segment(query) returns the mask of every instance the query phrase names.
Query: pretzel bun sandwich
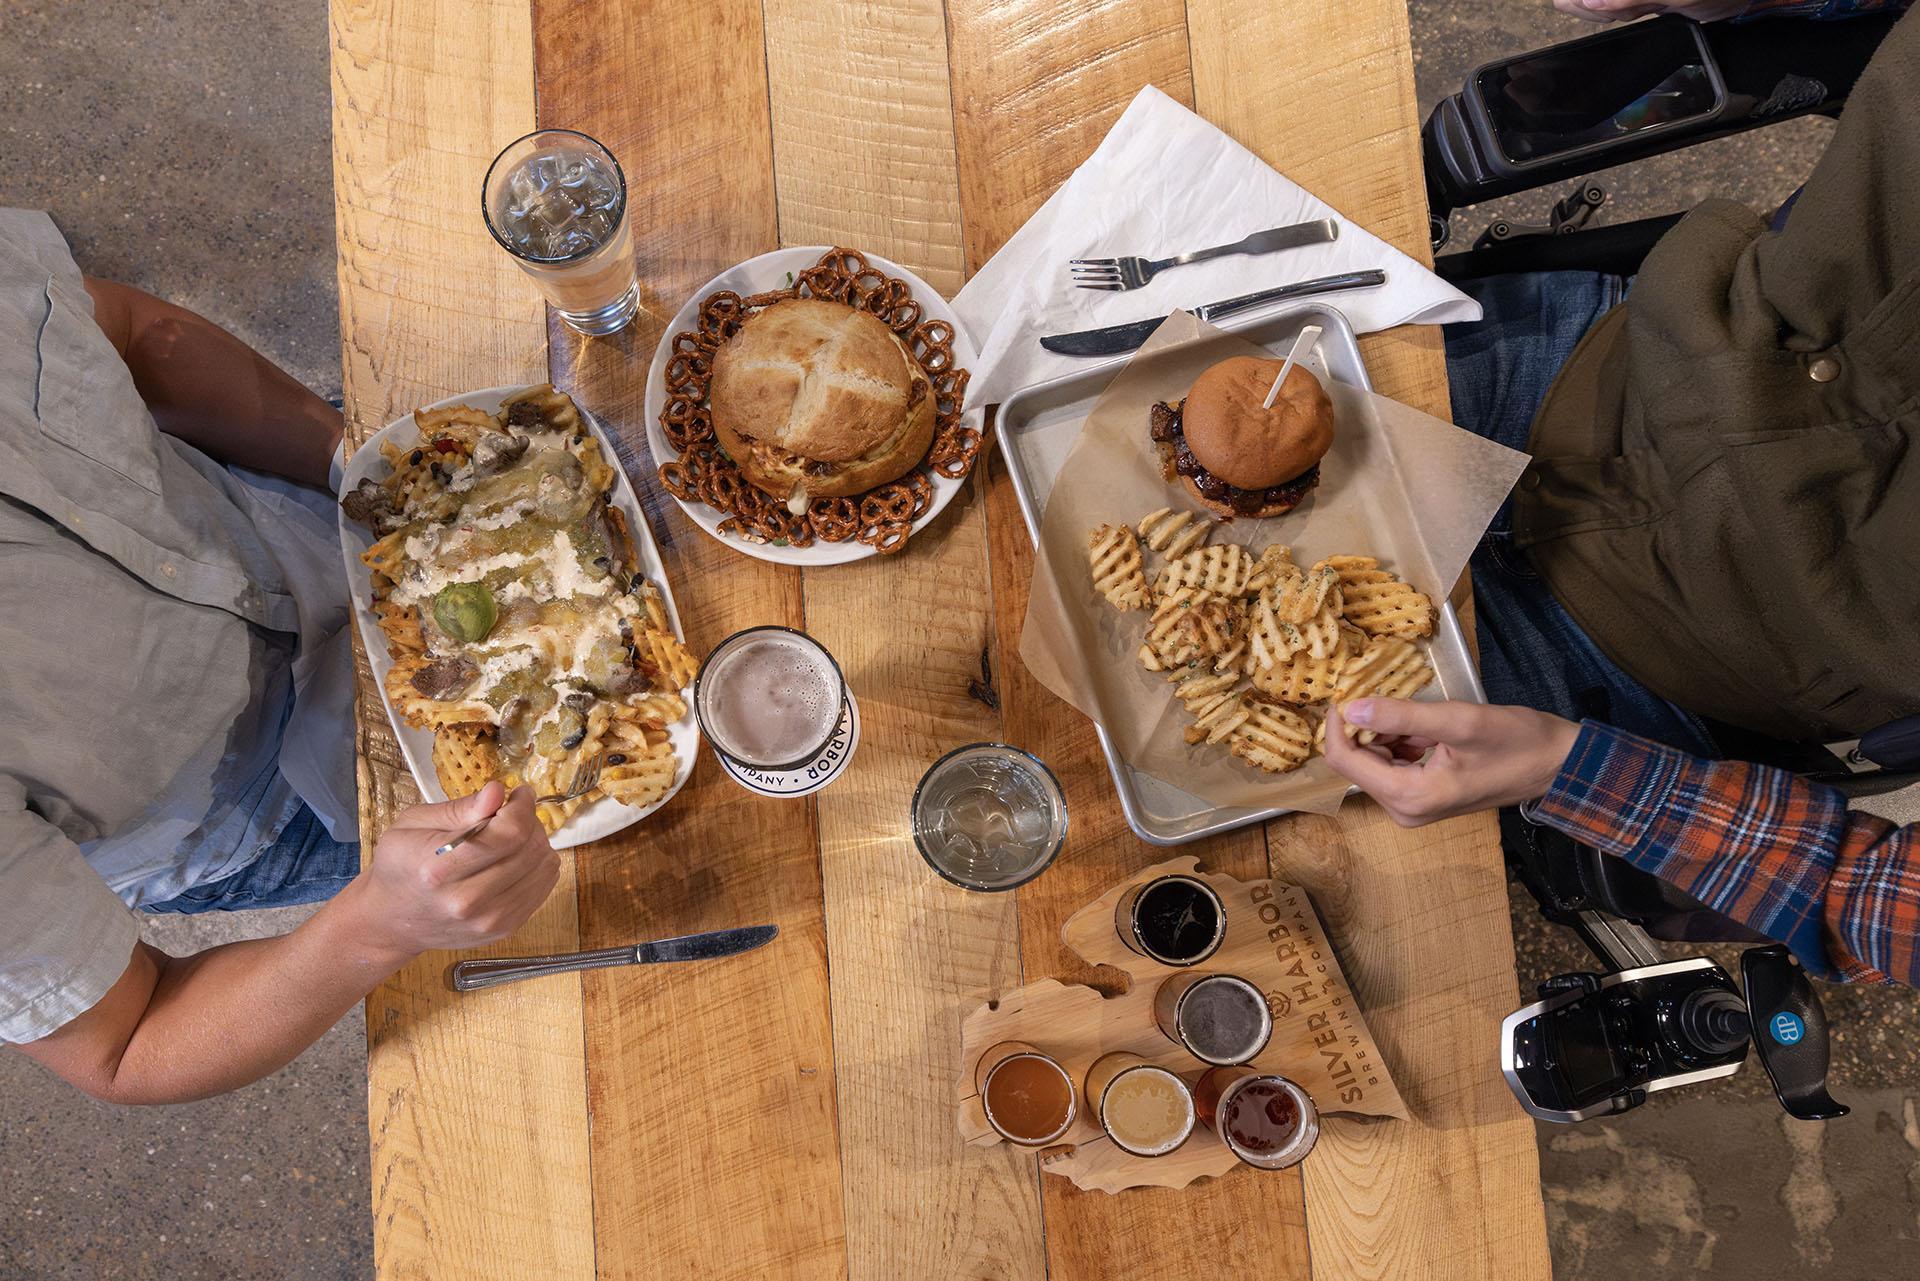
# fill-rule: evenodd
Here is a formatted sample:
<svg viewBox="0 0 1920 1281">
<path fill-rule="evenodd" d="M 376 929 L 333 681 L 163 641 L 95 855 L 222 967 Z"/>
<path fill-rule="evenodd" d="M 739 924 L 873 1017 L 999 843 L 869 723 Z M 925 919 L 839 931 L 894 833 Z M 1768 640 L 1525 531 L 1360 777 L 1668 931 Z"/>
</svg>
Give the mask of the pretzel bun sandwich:
<svg viewBox="0 0 1920 1281">
<path fill-rule="evenodd" d="M 1177 477 L 1200 502 L 1223 517 L 1273 517 L 1291 510 L 1319 483 L 1319 463 L 1334 441 L 1332 402 L 1313 372 L 1296 364 L 1269 408 L 1261 407 L 1283 362 L 1251 357 L 1235 357 L 1213 365 L 1198 377 L 1181 405 L 1156 404 L 1150 414 L 1150 430 L 1169 482 Z"/>
<path fill-rule="evenodd" d="M 751 483 L 799 512 L 811 499 L 854 495 L 902 477 L 928 453 L 935 425 L 936 400 L 929 379 L 902 341 L 879 318 L 841 303 L 809 298 L 780 301 L 751 317 L 714 354 L 709 406 L 717 440 Z"/>
</svg>

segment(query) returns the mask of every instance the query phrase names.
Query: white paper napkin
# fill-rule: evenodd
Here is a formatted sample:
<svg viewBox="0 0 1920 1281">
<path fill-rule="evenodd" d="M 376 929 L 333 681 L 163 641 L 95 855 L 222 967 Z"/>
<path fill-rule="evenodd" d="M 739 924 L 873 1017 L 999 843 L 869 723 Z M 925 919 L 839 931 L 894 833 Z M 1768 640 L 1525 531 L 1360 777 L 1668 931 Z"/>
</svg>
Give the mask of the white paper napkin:
<svg viewBox="0 0 1920 1281">
<path fill-rule="evenodd" d="M 1479 305 L 1265 164 L 1230 137 L 1151 85 L 1142 89 L 1093 154 L 952 300 L 980 352 L 967 393 L 972 404 L 997 403 L 1019 388 L 1084 367 L 1086 358 L 1057 355 L 1038 346 L 1039 336 L 1141 320 L 1285 284 L 1366 268 L 1384 268 L 1387 285 L 1326 295 L 1322 301 L 1343 311 L 1359 333 L 1411 322 L 1434 323 L 1479 319 Z M 1071 259 L 1128 255 L 1157 258 L 1235 241 L 1253 232 L 1329 217 L 1341 224 L 1336 241 L 1261 255 L 1235 255 L 1165 271 L 1143 288 L 1122 293 L 1074 288 L 1068 266 Z"/>
</svg>

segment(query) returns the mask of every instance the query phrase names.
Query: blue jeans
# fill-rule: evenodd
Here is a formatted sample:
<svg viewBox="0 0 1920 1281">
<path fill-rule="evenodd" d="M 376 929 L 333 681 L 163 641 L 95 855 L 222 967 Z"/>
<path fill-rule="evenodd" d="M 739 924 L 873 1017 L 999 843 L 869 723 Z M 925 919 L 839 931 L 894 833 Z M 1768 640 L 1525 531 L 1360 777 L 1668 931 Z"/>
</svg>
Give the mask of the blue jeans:
<svg viewBox="0 0 1920 1281">
<path fill-rule="evenodd" d="M 1501 507 L 1470 560 L 1482 678 L 1490 702 L 1527 705 L 1572 719 L 1593 718 L 1704 757 L 1722 755 L 1701 720 L 1648 690 L 1614 664 L 1579 627 L 1513 544 L 1511 497 Z M 1587 272 L 1542 272 L 1490 277 L 1460 286 L 1483 305 L 1482 321 L 1444 326 L 1454 421 L 1461 427 L 1518 450 L 1527 450 L 1533 417 L 1558 371 L 1585 332 L 1625 295 L 1629 283 L 1621 277 Z"/>
<path fill-rule="evenodd" d="M 360 871 L 360 845 L 334 840 L 314 812 L 303 804 L 274 841 L 243 869 L 219 880 L 195 886 L 172 899 L 143 905 L 146 912 L 194 914 L 219 910 L 242 910 L 288 906 L 330 899 Z"/>
</svg>

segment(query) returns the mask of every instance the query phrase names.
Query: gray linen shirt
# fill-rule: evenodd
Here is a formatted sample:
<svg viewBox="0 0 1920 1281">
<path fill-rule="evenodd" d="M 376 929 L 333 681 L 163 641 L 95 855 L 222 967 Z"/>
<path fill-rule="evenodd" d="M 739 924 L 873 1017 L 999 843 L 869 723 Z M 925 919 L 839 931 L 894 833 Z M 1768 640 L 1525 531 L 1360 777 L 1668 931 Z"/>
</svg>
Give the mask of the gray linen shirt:
<svg viewBox="0 0 1920 1281">
<path fill-rule="evenodd" d="M 344 583 L 322 496 L 231 471 L 157 430 L 124 364 L 92 319 L 91 301 L 64 241 L 45 214 L 0 209 L 0 1031 L 12 1043 L 42 1038 L 97 1002 L 125 970 L 139 929 L 132 907 L 235 872 L 259 855 L 306 798 L 341 839 L 352 838 Z M 283 769 L 282 742 L 291 724 L 307 732 L 299 769 Z M 304 718 L 299 704 L 331 706 Z"/>
</svg>

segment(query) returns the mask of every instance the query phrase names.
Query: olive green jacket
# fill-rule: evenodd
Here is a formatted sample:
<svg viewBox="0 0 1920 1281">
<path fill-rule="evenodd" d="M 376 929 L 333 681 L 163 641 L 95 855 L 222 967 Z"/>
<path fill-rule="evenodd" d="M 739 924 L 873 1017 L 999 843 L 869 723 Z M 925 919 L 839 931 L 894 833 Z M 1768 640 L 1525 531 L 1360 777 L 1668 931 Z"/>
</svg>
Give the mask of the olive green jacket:
<svg viewBox="0 0 1920 1281">
<path fill-rule="evenodd" d="M 1578 346 L 1551 389 L 1533 425 L 1533 464 L 1516 495 L 1515 539 L 1577 622 L 1626 672 L 1676 704 L 1718 720 L 1782 738 L 1846 738 L 1920 709 L 1920 13 L 1899 21 L 1857 84 L 1826 153 L 1778 233 L 1741 205 L 1714 200 L 1693 211 L 1652 249 L 1627 301 L 1606 315 Z"/>
</svg>

